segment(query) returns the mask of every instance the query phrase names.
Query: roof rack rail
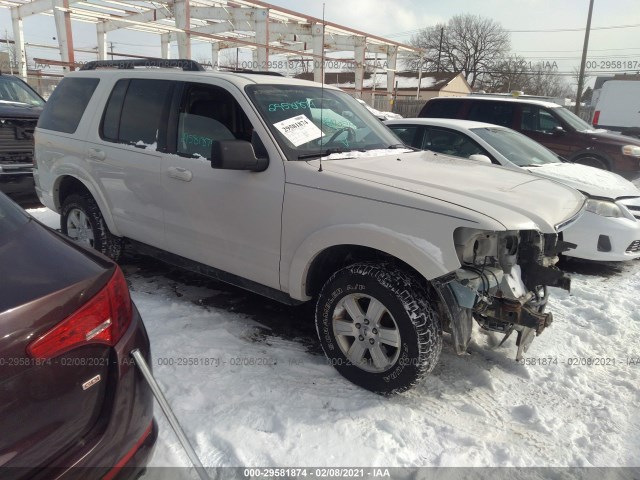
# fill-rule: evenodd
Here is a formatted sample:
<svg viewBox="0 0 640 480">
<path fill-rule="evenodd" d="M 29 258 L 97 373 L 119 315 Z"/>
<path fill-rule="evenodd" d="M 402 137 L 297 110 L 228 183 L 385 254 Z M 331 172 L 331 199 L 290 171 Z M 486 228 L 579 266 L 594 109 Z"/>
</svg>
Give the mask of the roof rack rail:
<svg viewBox="0 0 640 480">
<path fill-rule="evenodd" d="M 271 71 L 259 71 L 248 69 L 242 69 L 231 67 L 219 67 L 222 72 L 236 73 L 253 74 L 265 75 L 285 77 L 282 73 Z"/>
<path fill-rule="evenodd" d="M 133 69 L 135 67 L 147 67 L 170 68 L 182 68 L 183 71 L 205 71 L 204 67 L 194 60 L 186 59 L 166 59 L 149 57 L 149 58 L 114 60 L 102 60 L 86 62 L 79 70 L 95 70 L 99 68 Z"/>
</svg>

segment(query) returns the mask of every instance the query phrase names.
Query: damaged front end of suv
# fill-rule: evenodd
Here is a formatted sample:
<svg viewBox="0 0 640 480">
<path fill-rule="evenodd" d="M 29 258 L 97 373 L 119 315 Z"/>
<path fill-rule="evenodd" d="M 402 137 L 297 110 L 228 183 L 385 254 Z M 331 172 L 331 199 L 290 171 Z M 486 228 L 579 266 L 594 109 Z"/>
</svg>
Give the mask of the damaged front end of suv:
<svg viewBox="0 0 640 480">
<path fill-rule="evenodd" d="M 443 327 L 451 333 L 456 353 L 462 354 L 466 351 L 471 338 L 473 319 L 482 329 L 504 334 L 500 346 L 516 331 L 516 360 L 520 360 L 535 337 L 543 332 L 553 321 L 552 313 L 545 312 L 549 286 L 570 290 L 570 278 L 556 267 L 560 253 L 576 246 L 561 240 L 558 234 L 544 234 L 534 230 L 492 232 L 468 228 L 458 228 L 454 234 L 455 247 L 461 264 L 459 269 L 432 282 L 439 294 Z M 577 215 L 562 227 L 577 220 Z"/>
</svg>

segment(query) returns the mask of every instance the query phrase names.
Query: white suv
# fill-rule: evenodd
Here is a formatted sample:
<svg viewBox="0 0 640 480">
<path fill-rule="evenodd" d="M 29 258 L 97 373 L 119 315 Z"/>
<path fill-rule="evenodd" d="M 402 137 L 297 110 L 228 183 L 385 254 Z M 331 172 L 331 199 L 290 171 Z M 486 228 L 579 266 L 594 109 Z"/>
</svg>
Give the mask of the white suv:
<svg viewBox="0 0 640 480">
<path fill-rule="evenodd" d="M 470 338 L 473 318 L 485 329 L 509 334 L 516 331 L 517 359 L 553 319 L 545 310 L 548 286 L 569 287 L 569 279 L 553 267 L 558 253 L 568 247 L 557 234 L 580 215 L 585 199 L 580 193 L 561 184 L 520 172 L 410 149 L 352 97 L 333 87 L 271 75 L 203 71 L 196 62 L 148 60 L 144 69 L 133 68 L 144 61 L 94 62 L 67 76 L 54 91 L 39 121 L 35 136 L 37 190 L 42 203 L 61 214 L 61 231 L 117 259 L 125 239 L 143 252 L 292 305 L 316 298 L 315 320 L 319 339 L 330 363 L 345 377 L 363 387 L 386 395 L 408 389 L 434 368 L 441 352 L 443 331 L 450 333 L 456 353 L 465 353 Z"/>
</svg>

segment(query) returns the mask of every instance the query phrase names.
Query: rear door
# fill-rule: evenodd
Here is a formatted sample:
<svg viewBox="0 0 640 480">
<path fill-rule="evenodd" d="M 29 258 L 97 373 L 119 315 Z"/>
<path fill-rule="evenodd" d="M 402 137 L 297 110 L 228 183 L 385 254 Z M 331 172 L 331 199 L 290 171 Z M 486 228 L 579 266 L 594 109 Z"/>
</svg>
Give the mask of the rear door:
<svg viewBox="0 0 640 480">
<path fill-rule="evenodd" d="M 138 78 L 125 79 L 115 83 L 101 115 L 96 115 L 86 148 L 87 161 L 92 165 L 94 179 L 100 184 L 100 188 L 105 195 L 117 229 L 122 235 L 159 248 L 164 248 L 164 224 L 162 206 L 163 197 L 161 175 L 162 155 L 158 150 L 163 148 L 170 102 L 175 81 Z"/>
<path fill-rule="evenodd" d="M 168 251 L 276 289 L 280 288 L 279 273 L 282 205 L 284 194 L 284 165 L 265 128 L 249 102 L 236 87 L 222 80 L 212 79 L 210 83 L 182 83 L 173 104 L 168 139 L 168 154 L 163 155 L 162 176 L 166 245 Z M 211 165 L 211 147 L 213 140 L 251 140 L 257 156 L 269 156 L 270 162 L 266 171 L 258 172 L 213 169 Z"/>
</svg>

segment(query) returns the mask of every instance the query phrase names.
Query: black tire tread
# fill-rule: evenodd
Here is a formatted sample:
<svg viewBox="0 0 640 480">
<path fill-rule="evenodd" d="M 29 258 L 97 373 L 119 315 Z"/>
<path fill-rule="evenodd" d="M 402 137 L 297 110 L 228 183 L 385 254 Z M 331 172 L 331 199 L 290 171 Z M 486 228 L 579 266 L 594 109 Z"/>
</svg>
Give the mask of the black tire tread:
<svg viewBox="0 0 640 480">
<path fill-rule="evenodd" d="M 79 208 L 84 211 L 92 224 L 94 231 L 94 249 L 116 261 L 120 258 L 123 250 L 124 242 L 122 238 L 114 235 L 110 232 L 98 205 L 90 194 L 84 193 L 74 193 L 65 198 L 62 205 L 60 221 L 62 233 L 67 234 L 66 223 L 69 211 L 73 208 Z"/>
<path fill-rule="evenodd" d="M 391 263 L 362 262 L 350 265 L 334 273 L 327 281 L 323 287 L 322 291 L 339 276 L 345 273 L 372 278 L 395 295 L 399 299 L 412 323 L 418 339 L 419 353 L 417 364 L 417 374 L 409 383 L 390 390 L 375 392 L 386 395 L 394 395 L 410 389 L 423 380 L 436 366 L 442 350 L 442 328 L 435 304 L 435 294 L 431 293 L 415 275 L 399 268 Z M 316 307 L 316 329 L 320 337 L 319 324 L 319 315 L 320 301 Z M 326 355 L 329 355 L 322 345 Z"/>
</svg>

